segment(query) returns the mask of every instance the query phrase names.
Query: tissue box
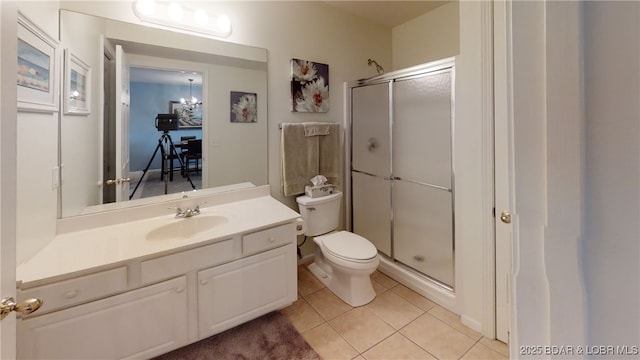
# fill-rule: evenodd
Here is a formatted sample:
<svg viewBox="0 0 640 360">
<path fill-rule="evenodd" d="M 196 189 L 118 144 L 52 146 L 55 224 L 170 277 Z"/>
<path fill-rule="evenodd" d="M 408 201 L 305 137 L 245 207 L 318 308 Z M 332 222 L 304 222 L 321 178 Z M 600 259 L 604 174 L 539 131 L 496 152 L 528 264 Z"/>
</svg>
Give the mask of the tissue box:
<svg viewBox="0 0 640 360">
<path fill-rule="evenodd" d="M 327 184 L 326 185 L 314 186 L 305 186 L 305 195 L 310 196 L 308 197 L 315 198 L 320 197 L 328 195 L 333 194 L 336 189 L 336 185 Z"/>
</svg>

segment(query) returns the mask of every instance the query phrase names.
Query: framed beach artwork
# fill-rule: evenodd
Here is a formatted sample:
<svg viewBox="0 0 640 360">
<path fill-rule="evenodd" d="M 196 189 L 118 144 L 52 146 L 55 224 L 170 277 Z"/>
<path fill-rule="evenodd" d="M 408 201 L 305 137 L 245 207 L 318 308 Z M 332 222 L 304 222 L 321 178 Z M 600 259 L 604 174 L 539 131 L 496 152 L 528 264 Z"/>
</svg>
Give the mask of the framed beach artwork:
<svg viewBox="0 0 640 360">
<path fill-rule="evenodd" d="M 230 91 L 230 122 L 235 123 L 257 123 L 257 94 L 253 93 Z"/>
<path fill-rule="evenodd" d="M 174 100 L 169 102 L 169 112 L 178 116 L 179 129 L 194 129 L 202 127 L 202 105 L 200 104 L 195 105 L 191 106 L 185 106 L 179 101 Z"/>
<path fill-rule="evenodd" d="M 68 49 L 64 50 L 64 95 L 63 99 L 64 113 L 74 115 L 88 115 L 90 112 L 90 99 L 91 95 L 90 90 L 91 68 L 84 62 Z"/>
<path fill-rule="evenodd" d="M 56 112 L 59 108 L 57 99 L 58 93 L 58 69 L 59 65 L 58 42 L 45 33 L 23 15 L 18 13 L 17 42 L 17 106 L 19 111 L 48 112 Z"/>
<path fill-rule="evenodd" d="M 291 59 L 291 112 L 328 112 L 329 108 L 329 65 L 300 59 Z"/>
</svg>

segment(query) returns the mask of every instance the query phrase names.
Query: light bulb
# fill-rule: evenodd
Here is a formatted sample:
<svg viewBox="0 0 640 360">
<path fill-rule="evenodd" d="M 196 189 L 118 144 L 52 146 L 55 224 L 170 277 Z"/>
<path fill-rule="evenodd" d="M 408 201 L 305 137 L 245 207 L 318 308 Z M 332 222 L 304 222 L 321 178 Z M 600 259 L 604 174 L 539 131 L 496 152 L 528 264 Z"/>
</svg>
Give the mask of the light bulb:
<svg viewBox="0 0 640 360">
<path fill-rule="evenodd" d="M 135 6 L 136 6 L 136 10 L 142 14 L 148 16 L 154 14 L 155 12 L 156 5 L 154 0 L 137 0 Z"/>
<path fill-rule="evenodd" d="M 181 6 L 177 3 L 176 2 L 172 2 L 168 7 L 168 15 L 170 19 L 176 22 L 178 22 L 182 20 L 183 14 L 183 10 Z"/>
<path fill-rule="evenodd" d="M 229 31 L 231 26 L 231 23 L 230 18 L 223 14 L 217 17 L 217 26 L 220 31 L 225 32 L 225 33 Z"/>
<path fill-rule="evenodd" d="M 194 13 L 194 18 L 196 23 L 201 26 L 205 26 L 207 25 L 209 21 L 209 17 L 206 11 L 202 9 L 197 9 Z"/>
</svg>

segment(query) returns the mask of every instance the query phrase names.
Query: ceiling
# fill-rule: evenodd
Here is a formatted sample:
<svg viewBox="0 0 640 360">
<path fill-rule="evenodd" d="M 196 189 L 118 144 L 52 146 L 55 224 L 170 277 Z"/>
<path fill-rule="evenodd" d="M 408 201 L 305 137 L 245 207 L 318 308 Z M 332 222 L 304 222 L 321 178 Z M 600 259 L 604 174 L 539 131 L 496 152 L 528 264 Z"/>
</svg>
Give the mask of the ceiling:
<svg viewBox="0 0 640 360">
<path fill-rule="evenodd" d="M 325 3 L 338 8 L 344 11 L 371 21 L 378 24 L 391 28 L 406 22 L 438 7 L 454 0 L 443 1 L 425 0 L 420 1 L 325 1 Z"/>
</svg>

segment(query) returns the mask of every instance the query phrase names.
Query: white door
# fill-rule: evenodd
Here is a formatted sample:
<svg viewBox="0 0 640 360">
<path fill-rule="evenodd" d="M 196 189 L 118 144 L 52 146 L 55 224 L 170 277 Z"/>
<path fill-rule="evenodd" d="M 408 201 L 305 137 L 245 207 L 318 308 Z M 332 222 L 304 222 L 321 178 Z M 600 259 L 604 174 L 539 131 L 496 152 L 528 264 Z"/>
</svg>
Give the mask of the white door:
<svg viewBox="0 0 640 360">
<path fill-rule="evenodd" d="M 16 87 L 17 79 L 16 72 L 17 60 L 7 61 L 7 59 L 17 59 L 17 2 L 10 2 L 0 1 L 0 41 L 3 45 L 0 49 L 0 56 L 4 59 L 0 64 L 0 107 L 2 111 L 0 121 L 0 174 L 0 298 L 16 297 L 16 244 L 15 240 L 16 228 L 16 144 L 17 92 Z M 11 359 L 16 358 L 16 314 L 9 314 L 6 318 L 0 321 L 0 359 Z"/>
<path fill-rule="evenodd" d="M 494 2 L 494 70 L 494 91 L 495 111 L 494 140 L 495 224 L 495 250 L 496 312 L 496 338 L 504 343 L 509 343 L 509 328 L 510 316 L 509 312 L 510 300 L 510 289 L 512 228 L 511 219 L 514 215 L 510 213 L 514 208 L 512 196 L 513 182 L 513 175 L 512 156 L 513 152 L 511 130 L 509 123 L 509 113 L 510 109 L 508 96 L 509 86 L 507 50 L 506 3 L 502 2 Z"/>
<path fill-rule="evenodd" d="M 115 83 L 116 91 L 116 109 L 115 113 L 116 117 L 116 142 L 115 146 L 116 176 L 116 202 L 128 200 L 129 196 L 129 128 L 130 96 L 129 63 L 125 53 L 120 45 L 116 45 L 116 79 Z"/>
</svg>

